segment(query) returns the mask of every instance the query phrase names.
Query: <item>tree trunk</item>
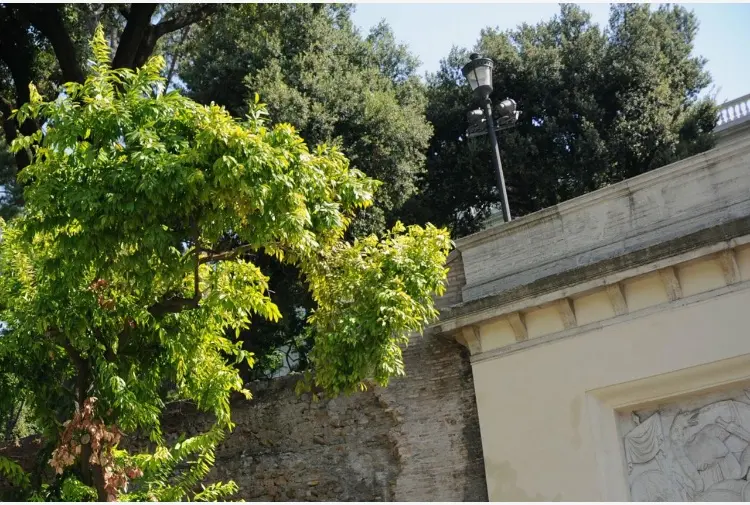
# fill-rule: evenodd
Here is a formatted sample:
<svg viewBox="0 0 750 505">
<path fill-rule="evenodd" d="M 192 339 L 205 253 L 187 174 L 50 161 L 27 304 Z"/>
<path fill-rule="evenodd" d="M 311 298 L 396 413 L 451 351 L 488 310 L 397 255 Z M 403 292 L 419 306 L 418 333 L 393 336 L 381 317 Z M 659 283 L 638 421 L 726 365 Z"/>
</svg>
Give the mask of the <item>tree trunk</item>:
<svg viewBox="0 0 750 505">
<path fill-rule="evenodd" d="M 29 136 L 41 126 L 29 119 L 19 128 L 14 120 L 7 119 L 12 110 L 27 102 L 29 97 L 28 86 L 32 81 L 34 59 L 33 54 L 32 27 L 39 31 L 50 42 L 62 71 L 64 82 L 83 82 L 85 78 L 82 65 L 63 18 L 60 5 L 50 4 L 0 4 L 0 58 L 10 69 L 16 90 L 15 104 L 0 101 L 0 111 L 3 115 L 3 132 L 9 145 L 21 133 Z M 155 25 L 150 24 L 157 7 L 156 3 L 133 3 L 129 8 L 119 7 L 127 21 L 119 41 L 111 67 L 134 69 L 143 65 L 154 50 L 158 39 L 164 35 L 198 22 L 216 11 L 219 6 L 212 4 L 205 4 L 175 15 Z M 27 153 L 22 151 L 16 154 L 16 164 L 18 173 L 30 163 Z"/>
<path fill-rule="evenodd" d="M 97 500 L 101 502 L 106 502 L 108 497 L 107 493 L 105 490 L 105 484 L 103 470 L 100 465 L 90 463 L 89 459 L 92 453 L 90 444 L 84 444 L 82 447 L 80 465 L 81 481 L 87 485 L 95 488 L 97 493 Z"/>
<path fill-rule="evenodd" d="M 27 24 L 18 16 L 16 11 L 7 6 L 1 6 L 0 11 L 0 58 L 10 70 L 15 89 L 16 99 L 16 105 L 3 101 L 0 105 L 0 110 L 3 114 L 3 130 L 9 146 L 19 133 L 26 135 L 32 134 L 39 127 L 33 120 L 27 119 L 19 128 L 16 120 L 9 118 L 13 108 L 29 101 L 30 94 L 28 86 L 32 79 L 32 43 L 29 32 L 26 28 Z M 20 151 L 15 155 L 17 167 L 19 171 L 30 163 L 30 159 L 25 151 Z"/>
<path fill-rule="evenodd" d="M 79 57 L 72 40 L 68 32 L 60 10 L 61 6 L 53 4 L 24 4 L 19 7 L 19 12 L 48 39 L 52 46 L 62 72 L 63 82 L 84 83 L 84 74 L 79 61 Z"/>
<path fill-rule="evenodd" d="M 139 52 L 140 46 L 150 30 L 151 25 L 150 23 L 157 6 L 156 4 L 132 4 L 128 16 L 128 21 L 120 39 L 116 53 L 112 63 L 112 68 L 135 68 L 135 59 Z"/>
<path fill-rule="evenodd" d="M 96 489 L 98 501 L 107 501 L 107 494 L 105 490 L 105 485 L 103 469 L 100 465 L 91 463 L 90 458 L 92 454 L 90 442 L 82 445 L 79 470 L 81 478 L 81 482 Z M 89 362 L 80 355 L 64 337 L 62 343 L 75 366 L 77 370 L 76 382 L 78 409 L 82 410 L 85 402 L 88 397 L 88 392 L 91 385 L 91 368 Z"/>
</svg>

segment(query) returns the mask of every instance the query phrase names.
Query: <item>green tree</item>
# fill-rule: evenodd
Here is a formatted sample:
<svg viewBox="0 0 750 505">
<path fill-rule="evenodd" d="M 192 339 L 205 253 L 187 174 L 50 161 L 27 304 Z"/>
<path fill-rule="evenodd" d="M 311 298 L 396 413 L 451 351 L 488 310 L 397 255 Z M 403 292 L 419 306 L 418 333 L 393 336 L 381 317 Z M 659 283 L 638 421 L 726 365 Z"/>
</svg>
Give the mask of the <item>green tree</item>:
<svg viewBox="0 0 750 505">
<path fill-rule="evenodd" d="M 415 73 L 418 62 L 404 46 L 397 44 L 389 27 L 383 22 L 363 38 L 354 27 L 350 18 L 351 5 L 273 4 L 244 4 L 222 11 L 191 31 L 178 72 L 190 96 L 202 103 L 214 102 L 225 106 L 235 117 L 243 117 L 248 109 L 247 101 L 257 93 L 267 102 L 274 121 L 291 123 L 311 143 L 336 142 L 355 168 L 384 182 L 371 208 L 353 224 L 359 232 L 382 231 L 397 210 L 416 189 L 414 182 L 424 166 L 424 152 L 432 130 L 423 117 L 426 104 L 423 87 Z"/>
<path fill-rule="evenodd" d="M 0 119 L 3 129 L 3 137 L 0 141 L 0 217 L 7 219 L 18 213 L 23 207 L 23 190 L 16 175 L 30 162 L 24 149 L 13 155 L 8 149 L 11 142 L 20 135 L 30 135 L 41 126 L 30 117 L 20 125 L 12 118 L 12 110 L 29 101 L 29 84 L 33 81 L 41 95 L 51 98 L 57 95 L 63 82 L 83 82 L 86 67 L 91 55 L 88 42 L 98 24 L 102 25 L 111 45 L 118 47 L 112 62 L 116 67 L 135 68 L 144 62 L 150 54 L 168 52 L 193 24 L 198 23 L 222 7 L 218 5 L 142 4 L 19 4 L 0 4 Z M 17 419 L 23 424 L 22 403 L 0 413 L 10 420 Z M 24 432 L 23 426 L 10 431 L 17 434 Z M 174 70 L 174 58 L 170 58 L 170 70 Z"/>
<path fill-rule="evenodd" d="M 498 134 L 512 215 L 521 216 L 710 148 L 717 110 L 712 99 L 697 99 L 710 82 L 703 58 L 692 56 L 693 43 L 698 27 L 694 14 L 679 6 L 615 5 L 611 9 L 609 28 L 602 30 L 591 22 L 590 15 L 575 5 L 563 4 L 559 16 L 535 26 L 525 24 L 504 33 L 490 28 L 483 30 L 474 50 L 495 60 L 493 103 L 509 97 L 517 101 L 522 114 L 516 127 Z M 454 48 L 437 73 L 428 77 L 428 119 L 436 129 L 428 151 L 427 174 L 419 184 L 425 189 L 407 205 L 409 219 L 418 222 L 430 221 L 450 226 L 458 236 L 476 231 L 500 196 L 496 191 L 487 138 L 466 139 L 467 111 L 477 106 L 460 71 L 470 51 Z"/>
<path fill-rule="evenodd" d="M 27 154 L 31 163 L 21 172 L 25 203 L 23 212 L 0 227 L 0 320 L 6 322 L 0 342 L 0 363 L 15 382 L 0 393 L 3 398 L 22 394 L 49 445 L 57 480 L 29 497 L 76 499 L 215 499 L 237 490 L 233 483 L 218 483 L 196 493 L 196 486 L 213 464 L 214 447 L 232 427 L 229 398 L 234 391 L 248 395 L 236 364 L 253 361 L 235 335 L 249 327 L 252 315 L 275 321 L 280 315 L 264 275 L 252 259 L 261 252 L 300 269 L 316 305 L 305 333 L 312 344 L 310 383 L 333 395 L 363 387 L 368 380 L 384 386 L 392 376 L 404 373 L 401 349 L 411 332 L 418 332 L 436 314 L 431 297 L 442 292 L 450 240 L 446 230 L 398 224 L 381 239 L 373 235 L 349 242 L 342 238 L 357 209 L 371 204 L 378 182 L 353 169 L 339 149 L 322 145 L 311 151 L 289 124 L 265 125 L 263 104 L 255 104 L 247 120 L 241 123 L 218 105 L 202 106 L 174 91 L 166 93 L 162 57 L 149 60 L 137 71 L 112 68 L 103 30 L 97 31 L 93 44 L 94 63 L 85 82 L 64 84 L 65 95 L 46 102 L 34 87 L 15 117 L 22 124 L 28 117 L 45 126 L 29 136 L 18 136 L 12 147 Z M 160 430 L 160 416 L 167 402 L 186 399 L 215 417 L 212 429 L 167 448 Z M 147 432 L 156 449 L 133 455 L 117 446 L 123 433 Z M 18 481 L 17 466 L 0 465 Z M 176 465 L 190 456 L 191 464 L 175 473 Z"/>
<path fill-rule="evenodd" d="M 151 54 L 159 54 L 173 46 L 173 39 L 178 39 L 194 24 L 200 22 L 221 8 L 215 4 L 85 4 L 57 4 L 18 3 L 14 4 L 0 4 L 0 114 L 2 122 L 4 142 L 0 142 L 0 215 L 10 216 L 22 206 L 21 192 L 15 175 L 29 163 L 25 151 L 18 151 L 14 157 L 7 156 L 7 147 L 19 135 L 30 135 L 41 126 L 29 117 L 20 125 L 10 118 L 12 110 L 29 101 L 29 84 L 33 81 L 41 94 L 46 97 L 56 96 L 63 82 L 83 82 L 90 55 L 88 44 L 96 26 L 101 24 L 112 46 L 118 47 L 112 62 L 113 67 L 134 69 L 142 65 Z"/>
<path fill-rule="evenodd" d="M 382 22 L 365 37 L 357 32 L 350 19 L 351 5 L 271 4 L 241 4 L 232 6 L 193 28 L 184 43 L 177 72 L 189 95 L 200 102 L 224 105 L 235 117 L 244 117 L 256 92 L 263 98 L 276 122 L 293 124 L 311 144 L 332 143 L 340 147 L 355 168 L 383 182 L 372 207 L 359 212 L 349 231 L 350 237 L 381 231 L 397 217 L 401 206 L 416 190 L 415 180 L 424 168 L 425 152 L 431 131 L 424 114 L 426 103 L 423 86 L 415 74 L 418 62 L 405 47 L 396 42 L 389 27 Z M 246 376 L 253 377 L 276 371 L 282 362 L 283 351 L 291 349 L 300 359 L 295 365 L 304 369 L 309 344 L 301 331 L 313 305 L 298 271 L 267 257 L 258 259 L 258 264 L 271 278 L 271 287 L 284 318 L 278 323 L 255 322 L 252 338 L 246 338 L 246 349 L 257 353 L 260 365 Z"/>
</svg>

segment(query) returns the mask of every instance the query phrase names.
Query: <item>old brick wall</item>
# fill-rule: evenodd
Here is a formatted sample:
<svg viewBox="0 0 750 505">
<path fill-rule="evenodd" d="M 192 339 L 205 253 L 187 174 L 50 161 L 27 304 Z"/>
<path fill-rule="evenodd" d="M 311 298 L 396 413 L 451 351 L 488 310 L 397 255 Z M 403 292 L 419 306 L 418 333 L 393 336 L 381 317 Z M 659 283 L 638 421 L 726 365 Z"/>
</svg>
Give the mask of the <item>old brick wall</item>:
<svg viewBox="0 0 750 505">
<path fill-rule="evenodd" d="M 244 500 L 273 501 L 323 500 L 328 501 L 487 501 L 487 495 L 479 430 L 470 365 L 464 348 L 452 341 L 432 336 L 414 338 L 405 354 L 407 376 L 396 380 L 388 387 L 314 403 L 308 394 L 298 398 L 294 392 L 295 377 L 288 377 L 250 385 L 255 397 L 252 401 L 238 400 L 233 405 L 233 420 L 237 425 L 219 449 L 212 479 L 236 480 Z M 165 431 L 195 433 L 206 420 L 188 410 L 168 416 Z"/>
<path fill-rule="evenodd" d="M 395 499 L 401 501 L 487 501 L 487 493 L 478 418 L 468 351 L 452 339 L 427 335 L 413 338 L 405 355 L 407 376 L 391 383 L 388 388 L 378 390 L 376 394 L 396 413 L 398 425 L 393 431 L 400 457 L 400 468 L 395 485 Z"/>
<path fill-rule="evenodd" d="M 446 281 L 446 290 L 442 297 L 436 299 L 435 304 L 437 308 L 441 310 L 462 302 L 462 291 L 466 281 L 462 256 L 460 250 L 454 249 L 447 258 L 446 267 L 449 269 Z"/>
</svg>

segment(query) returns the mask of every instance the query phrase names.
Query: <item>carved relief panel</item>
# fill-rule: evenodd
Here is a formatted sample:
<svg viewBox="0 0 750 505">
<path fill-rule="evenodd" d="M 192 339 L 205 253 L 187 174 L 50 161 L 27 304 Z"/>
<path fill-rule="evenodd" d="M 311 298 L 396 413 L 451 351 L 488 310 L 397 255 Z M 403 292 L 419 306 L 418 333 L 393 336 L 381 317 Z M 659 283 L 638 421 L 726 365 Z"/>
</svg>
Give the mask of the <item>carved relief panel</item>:
<svg viewBox="0 0 750 505">
<path fill-rule="evenodd" d="M 692 397 L 652 408 L 618 414 L 618 426 L 620 431 L 631 501 L 750 501 L 750 487 L 747 474 L 750 469 L 750 387 Z"/>
</svg>

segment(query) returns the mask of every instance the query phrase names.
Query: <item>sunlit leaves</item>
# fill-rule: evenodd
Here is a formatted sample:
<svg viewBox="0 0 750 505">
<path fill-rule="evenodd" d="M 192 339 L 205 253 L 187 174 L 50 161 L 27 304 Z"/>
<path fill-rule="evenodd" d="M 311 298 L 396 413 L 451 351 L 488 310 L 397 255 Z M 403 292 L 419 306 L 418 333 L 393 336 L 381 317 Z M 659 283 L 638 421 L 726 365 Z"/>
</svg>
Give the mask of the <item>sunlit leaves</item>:
<svg viewBox="0 0 750 505">
<path fill-rule="evenodd" d="M 142 467 L 144 473 L 129 490 L 141 499 L 212 499 L 235 489 L 231 483 L 195 490 L 214 462 L 214 446 L 232 426 L 229 395 L 239 392 L 250 398 L 236 365 L 255 361 L 234 336 L 249 328 L 253 317 L 276 322 L 281 316 L 265 275 L 253 261 L 262 252 L 303 271 L 317 307 L 311 326 L 316 382 L 330 393 L 354 390 L 370 377 L 384 385 L 390 376 L 404 373 L 400 348 L 435 315 L 432 296 L 442 290 L 449 239 L 444 229 L 398 226 L 382 240 L 373 235 L 348 244 L 342 238 L 357 210 L 370 206 L 379 183 L 354 170 L 339 149 L 323 145 L 310 149 L 290 124 L 264 125 L 261 103 L 247 120 L 240 122 L 216 105 L 202 106 L 176 92 L 164 93 L 160 58 L 154 58 L 137 71 L 108 69 L 109 52 L 100 29 L 92 44 L 95 61 L 85 83 L 65 86 L 65 94 L 47 102 L 32 90 L 33 101 L 17 111 L 45 124 L 42 135 L 19 137 L 12 148 L 29 150 L 34 160 L 23 172 L 25 206 L 23 213 L 6 224 L 0 220 L 0 320 L 7 325 L 0 340 L 0 361 L 33 405 L 33 414 L 48 438 L 60 443 L 64 419 L 70 419 L 81 399 L 96 397 L 95 422 L 130 433 L 141 430 L 157 445 L 156 453 L 131 456 L 112 448 L 118 468 Z M 186 399 L 216 420 L 210 431 L 167 449 L 160 429 L 161 416 L 167 402 Z M 192 457 L 188 470 L 172 476 L 178 462 Z M 76 448 L 65 452 L 65 467 L 72 465 Z M 124 473 L 114 486 L 124 491 Z"/>
<path fill-rule="evenodd" d="M 448 233 L 429 225 L 425 228 L 411 226 L 406 231 L 399 223 L 384 240 L 379 241 L 373 235 L 350 244 L 342 243 L 331 249 L 320 263 L 305 265 L 305 272 L 318 307 L 310 319 L 310 330 L 316 339 L 311 359 L 315 367 L 317 385 L 334 392 L 350 392 L 361 386 L 365 380 L 371 379 L 384 386 L 390 377 L 404 374 L 401 347 L 408 342 L 409 333 L 418 332 L 438 314 L 432 304 L 432 295 L 443 293 L 443 280 L 448 271 L 443 267 L 450 244 Z"/>
</svg>

